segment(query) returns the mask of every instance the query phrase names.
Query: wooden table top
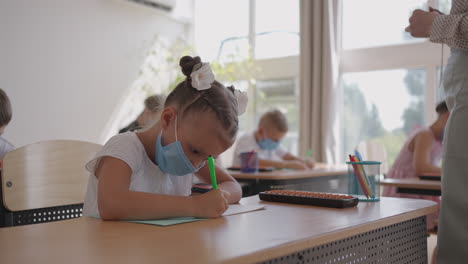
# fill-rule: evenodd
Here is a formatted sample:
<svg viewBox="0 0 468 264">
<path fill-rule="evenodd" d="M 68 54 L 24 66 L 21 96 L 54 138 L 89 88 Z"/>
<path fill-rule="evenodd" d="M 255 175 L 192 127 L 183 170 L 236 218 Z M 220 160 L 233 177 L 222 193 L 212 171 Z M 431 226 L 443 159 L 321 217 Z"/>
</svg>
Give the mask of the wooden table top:
<svg viewBox="0 0 468 264">
<path fill-rule="evenodd" d="M 234 178 L 239 179 L 249 179 L 272 180 L 278 180 L 297 179 L 318 177 L 340 175 L 347 174 L 348 169 L 346 164 L 337 164 L 331 165 L 327 164 L 319 163 L 313 169 L 303 170 L 293 170 L 287 169 L 279 170 L 275 170 L 271 172 L 244 173 L 238 171 L 228 170 L 229 174 L 231 174 Z"/>
<path fill-rule="evenodd" d="M 257 195 L 240 200 L 242 204 L 265 204 L 266 210 L 165 227 L 123 222 L 115 222 L 85 217 L 56 222 L 6 228 L 0 228 L 0 256 L 3 263 L 107 263 L 111 264 L 122 263 L 252 263 L 271 259 L 305 249 L 425 215 L 436 211 L 436 204 L 432 201 L 412 199 L 382 197 L 382 201 L 369 203 L 360 202 L 357 207 L 345 209 L 336 209 L 265 202 L 259 200 Z"/>
<path fill-rule="evenodd" d="M 384 179 L 381 181 L 381 185 L 386 186 L 391 186 L 403 188 L 419 189 L 436 190 L 441 190 L 441 181 L 431 180 L 422 180 L 416 177 L 411 177 L 413 178 L 408 178 L 396 179 L 390 178 Z"/>
</svg>

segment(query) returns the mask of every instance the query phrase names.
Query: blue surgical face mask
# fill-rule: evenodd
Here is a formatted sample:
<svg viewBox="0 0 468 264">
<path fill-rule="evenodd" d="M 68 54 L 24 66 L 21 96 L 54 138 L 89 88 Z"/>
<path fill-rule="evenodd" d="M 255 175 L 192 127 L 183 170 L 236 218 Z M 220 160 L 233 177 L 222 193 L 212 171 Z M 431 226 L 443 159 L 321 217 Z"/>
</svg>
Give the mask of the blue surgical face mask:
<svg viewBox="0 0 468 264">
<path fill-rule="evenodd" d="M 266 150 L 274 150 L 279 146 L 279 142 L 277 142 L 266 137 L 265 139 L 260 139 L 259 138 L 258 143 L 261 149 Z"/>
<path fill-rule="evenodd" d="M 161 140 L 162 130 L 157 139 L 156 145 L 155 162 L 163 172 L 168 173 L 172 175 L 179 176 L 183 176 L 192 173 L 196 172 L 205 165 L 204 161 L 199 168 L 195 168 L 190 161 L 186 156 L 183 150 L 182 146 L 180 142 L 177 138 L 177 118 L 176 116 L 175 125 L 175 133 L 176 141 L 165 146 L 162 146 Z"/>
</svg>

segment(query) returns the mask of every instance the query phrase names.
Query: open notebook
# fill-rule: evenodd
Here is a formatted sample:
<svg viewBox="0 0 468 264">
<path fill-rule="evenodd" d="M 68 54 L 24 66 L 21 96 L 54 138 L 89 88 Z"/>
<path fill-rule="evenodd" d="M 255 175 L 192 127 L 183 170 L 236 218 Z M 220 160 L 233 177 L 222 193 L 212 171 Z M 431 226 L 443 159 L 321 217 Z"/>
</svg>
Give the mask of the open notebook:
<svg viewBox="0 0 468 264">
<path fill-rule="evenodd" d="M 165 226 L 174 225 L 184 223 L 205 220 L 209 220 L 206 218 L 184 217 L 180 217 L 178 218 L 163 219 L 153 220 L 144 220 L 124 221 L 126 222 L 146 224 L 152 225 Z M 223 216 L 226 216 L 251 212 L 265 209 L 264 205 L 249 205 L 235 204 L 231 204 L 227 210 L 223 214 Z"/>
</svg>

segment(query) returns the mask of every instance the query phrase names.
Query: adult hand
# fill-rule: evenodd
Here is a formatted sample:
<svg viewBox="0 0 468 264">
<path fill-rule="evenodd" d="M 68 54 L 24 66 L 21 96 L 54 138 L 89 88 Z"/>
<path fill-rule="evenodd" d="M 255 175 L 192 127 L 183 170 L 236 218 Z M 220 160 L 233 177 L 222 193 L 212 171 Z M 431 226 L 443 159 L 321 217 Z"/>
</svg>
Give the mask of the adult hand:
<svg viewBox="0 0 468 264">
<path fill-rule="evenodd" d="M 410 25 L 405 29 L 405 31 L 410 33 L 413 37 L 419 37 L 423 38 L 428 37 L 432 27 L 433 22 L 435 18 L 435 17 L 439 15 L 437 11 L 434 9 L 430 12 L 419 9 L 415 10 L 409 19 L 409 21 Z"/>
</svg>

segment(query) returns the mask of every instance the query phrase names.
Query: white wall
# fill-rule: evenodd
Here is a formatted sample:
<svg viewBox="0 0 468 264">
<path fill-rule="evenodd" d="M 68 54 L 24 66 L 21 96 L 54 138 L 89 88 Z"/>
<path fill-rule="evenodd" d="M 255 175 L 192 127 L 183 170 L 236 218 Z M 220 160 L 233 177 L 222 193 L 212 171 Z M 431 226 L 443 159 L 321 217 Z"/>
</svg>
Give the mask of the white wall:
<svg viewBox="0 0 468 264">
<path fill-rule="evenodd" d="M 123 100 L 123 96 L 128 93 L 128 88 L 136 76 L 148 48 L 156 35 L 172 38 L 187 34 L 189 26 L 176 20 L 160 11 L 123 0 L 13 0 L 0 2 L 0 87 L 6 91 L 12 101 L 13 111 L 13 119 L 3 136 L 17 146 L 50 139 L 75 139 L 101 143 L 112 115 Z"/>
</svg>

